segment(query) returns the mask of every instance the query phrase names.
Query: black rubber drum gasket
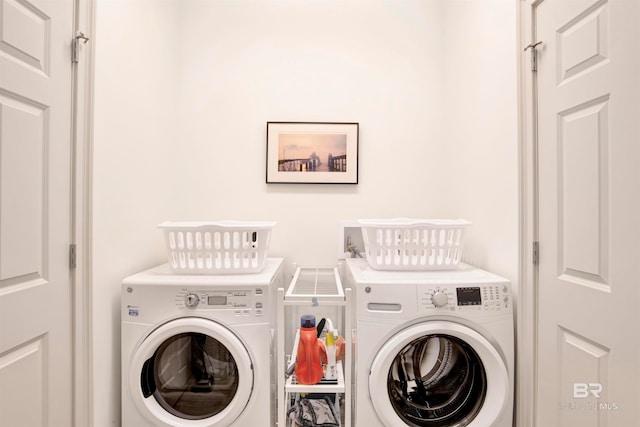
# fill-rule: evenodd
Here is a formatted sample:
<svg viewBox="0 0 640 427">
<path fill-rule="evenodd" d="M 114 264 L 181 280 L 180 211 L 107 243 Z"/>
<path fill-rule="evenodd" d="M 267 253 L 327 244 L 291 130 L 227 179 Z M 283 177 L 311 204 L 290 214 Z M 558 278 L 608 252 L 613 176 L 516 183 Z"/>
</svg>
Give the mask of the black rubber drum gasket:
<svg viewBox="0 0 640 427">
<path fill-rule="evenodd" d="M 392 406 L 399 417 L 409 426 L 426 427 L 462 427 L 468 425 L 478 414 L 485 400 L 487 388 L 487 381 L 485 369 L 476 351 L 468 344 L 459 338 L 444 334 L 434 334 L 421 337 L 407 344 L 395 357 L 390 367 L 387 379 L 387 389 Z"/>
</svg>

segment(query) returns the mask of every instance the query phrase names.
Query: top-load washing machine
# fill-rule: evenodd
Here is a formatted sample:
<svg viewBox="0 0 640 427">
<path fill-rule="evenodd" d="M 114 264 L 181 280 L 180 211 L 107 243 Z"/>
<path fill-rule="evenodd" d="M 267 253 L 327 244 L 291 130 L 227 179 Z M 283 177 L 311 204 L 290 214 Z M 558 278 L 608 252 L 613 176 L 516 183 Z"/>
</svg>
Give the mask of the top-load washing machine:
<svg viewBox="0 0 640 427">
<path fill-rule="evenodd" d="M 166 264 L 126 278 L 122 285 L 122 427 L 166 426 L 203 427 L 215 426 L 240 427 L 271 426 L 274 418 L 272 395 L 274 380 L 271 367 L 273 321 L 275 317 L 273 290 L 282 286 L 282 259 L 268 259 L 263 272 L 252 274 L 217 275 L 173 275 Z"/>
<path fill-rule="evenodd" d="M 355 292 L 354 311 L 356 326 L 355 360 L 356 392 L 355 422 L 357 426 L 384 427 L 405 425 L 427 427 L 513 427 L 514 354 L 514 335 L 512 301 L 509 281 L 485 271 L 463 264 L 453 271 L 379 271 L 371 269 L 363 259 L 347 259 L 346 282 Z"/>
</svg>

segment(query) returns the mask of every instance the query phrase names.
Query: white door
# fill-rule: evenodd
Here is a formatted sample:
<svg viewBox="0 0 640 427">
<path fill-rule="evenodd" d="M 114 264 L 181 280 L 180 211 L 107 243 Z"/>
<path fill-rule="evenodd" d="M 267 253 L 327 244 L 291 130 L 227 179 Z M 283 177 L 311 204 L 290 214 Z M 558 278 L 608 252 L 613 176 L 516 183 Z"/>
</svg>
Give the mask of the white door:
<svg viewBox="0 0 640 427">
<path fill-rule="evenodd" d="M 1 0 L 0 5 L 0 425 L 16 427 L 39 426 L 63 427 L 72 426 L 72 381 L 71 288 L 68 256 L 71 226 L 71 122 L 72 71 L 70 44 L 73 33 L 73 0 Z"/>
<path fill-rule="evenodd" d="M 537 81 L 538 86 L 539 234 L 540 256 L 538 276 L 539 308 L 538 315 L 537 426 L 580 427 L 619 427 L 640 425 L 640 332 L 640 129 L 640 0 L 543 0 L 534 5 L 533 15 L 537 41 L 543 41 L 539 47 Z"/>
</svg>

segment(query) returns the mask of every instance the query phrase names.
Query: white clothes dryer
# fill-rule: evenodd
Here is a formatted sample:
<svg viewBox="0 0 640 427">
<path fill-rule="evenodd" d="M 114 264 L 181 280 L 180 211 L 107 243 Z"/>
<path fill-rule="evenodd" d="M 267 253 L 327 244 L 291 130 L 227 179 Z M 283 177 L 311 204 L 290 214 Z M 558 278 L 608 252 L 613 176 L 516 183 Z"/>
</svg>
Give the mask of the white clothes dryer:
<svg viewBox="0 0 640 427">
<path fill-rule="evenodd" d="M 130 276 L 122 281 L 122 427 L 157 427 L 161 426 L 204 427 L 216 426 L 235 427 L 272 426 L 274 415 L 271 387 L 274 382 L 271 358 L 273 351 L 274 289 L 282 286 L 282 259 L 268 259 L 264 271 L 255 274 L 213 275 L 172 275 L 167 264 Z"/>
<path fill-rule="evenodd" d="M 356 335 L 354 362 L 356 389 L 355 410 L 357 426 L 380 427 L 407 425 L 425 427 L 513 427 L 514 366 L 514 332 L 512 302 L 509 281 L 485 271 L 463 264 L 457 270 L 420 272 L 375 271 L 362 259 L 347 259 L 346 282 L 354 291 Z"/>
</svg>

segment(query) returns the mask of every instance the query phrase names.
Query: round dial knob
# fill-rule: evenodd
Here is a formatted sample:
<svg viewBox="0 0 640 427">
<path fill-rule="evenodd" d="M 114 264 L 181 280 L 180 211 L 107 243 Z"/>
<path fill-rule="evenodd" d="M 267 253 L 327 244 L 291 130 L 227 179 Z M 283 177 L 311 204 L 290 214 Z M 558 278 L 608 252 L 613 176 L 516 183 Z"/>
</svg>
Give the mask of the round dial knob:
<svg viewBox="0 0 640 427">
<path fill-rule="evenodd" d="M 185 305 L 190 308 L 194 308 L 198 305 L 200 300 L 197 294 L 188 294 L 185 298 Z"/>
<path fill-rule="evenodd" d="M 433 293 L 432 298 L 432 302 L 435 307 L 442 307 L 448 304 L 448 297 L 446 293 L 442 291 L 437 291 Z"/>
</svg>

